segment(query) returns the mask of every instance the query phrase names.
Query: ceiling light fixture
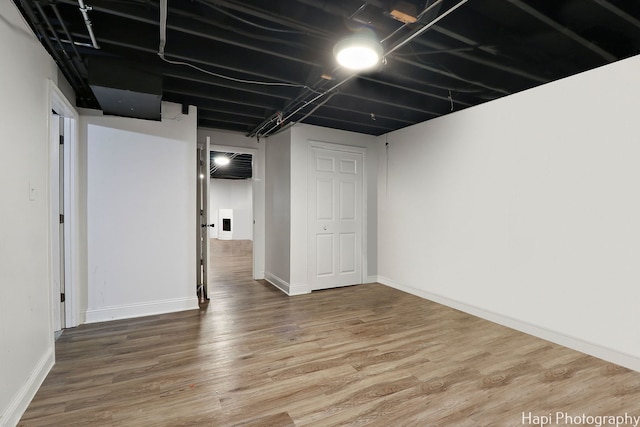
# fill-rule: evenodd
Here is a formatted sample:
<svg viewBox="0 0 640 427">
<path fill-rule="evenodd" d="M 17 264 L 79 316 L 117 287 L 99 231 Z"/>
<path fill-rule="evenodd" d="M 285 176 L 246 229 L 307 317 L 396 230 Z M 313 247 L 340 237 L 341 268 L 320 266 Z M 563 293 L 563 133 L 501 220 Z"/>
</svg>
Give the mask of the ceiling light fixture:
<svg viewBox="0 0 640 427">
<path fill-rule="evenodd" d="M 222 156 L 216 156 L 214 159 L 214 163 L 219 166 L 225 166 L 229 164 L 230 163 L 230 159 L 228 157 Z"/>
<path fill-rule="evenodd" d="M 383 53 L 382 47 L 375 37 L 372 31 L 363 30 L 358 33 L 343 39 L 336 44 L 334 48 L 334 54 L 337 61 L 340 65 L 348 69 L 356 71 L 361 71 L 373 68 L 380 63 Z"/>
</svg>

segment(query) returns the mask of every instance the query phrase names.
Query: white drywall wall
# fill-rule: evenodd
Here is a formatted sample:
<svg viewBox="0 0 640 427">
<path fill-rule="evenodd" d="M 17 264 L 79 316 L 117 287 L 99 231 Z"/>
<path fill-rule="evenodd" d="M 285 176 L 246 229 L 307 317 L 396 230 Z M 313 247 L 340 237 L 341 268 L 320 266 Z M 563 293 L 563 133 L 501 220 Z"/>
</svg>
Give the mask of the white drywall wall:
<svg viewBox="0 0 640 427">
<path fill-rule="evenodd" d="M 86 319 L 91 322 L 197 308 L 195 260 L 196 232 L 195 216 L 196 170 L 196 110 L 192 106 L 187 115 L 181 114 L 181 105 L 162 103 L 163 120 L 159 122 L 110 116 L 86 115 L 81 116 L 81 130 L 86 138 L 87 150 L 87 204 L 88 280 Z"/>
<path fill-rule="evenodd" d="M 458 307 L 640 370 L 640 338 L 636 329 L 640 322 L 640 271 L 637 266 L 640 255 L 639 143 L 640 127 L 640 57 L 635 57 L 389 134 L 387 149 L 384 137 L 379 138 L 379 195 L 378 272 L 381 281 Z"/>
<path fill-rule="evenodd" d="M 290 280 L 290 255 L 291 217 L 291 156 L 290 131 L 286 131 L 268 139 L 266 143 L 266 214 L 265 218 L 266 226 L 266 271 L 265 278 L 288 293 Z"/>
<path fill-rule="evenodd" d="M 26 24 L 13 3 L 0 1 L 0 51 L 7 53 L 0 68 L 0 127 L 2 134 L 0 141 L 0 192 L 2 199 L 0 208 L 0 425 L 12 426 L 16 424 L 53 364 L 54 353 L 49 266 L 49 132 L 48 128 L 51 109 L 49 98 L 49 83 L 58 81 L 58 74 L 54 63 Z"/>
<path fill-rule="evenodd" d="M 233 240 L 252 240 L 253 236 L 253 196 L 252 192 L 253 182 L 251 179 L 236 180 L 226 179 L 211 179 L 209 192 L 210 220 L 216 226 L 210 229 L 210 238 L 218 238 L 218 233 L 222 228 L 222 224 L 218 214 L 219 209 L 233 209 L 232 236 Z"/>
</svg>

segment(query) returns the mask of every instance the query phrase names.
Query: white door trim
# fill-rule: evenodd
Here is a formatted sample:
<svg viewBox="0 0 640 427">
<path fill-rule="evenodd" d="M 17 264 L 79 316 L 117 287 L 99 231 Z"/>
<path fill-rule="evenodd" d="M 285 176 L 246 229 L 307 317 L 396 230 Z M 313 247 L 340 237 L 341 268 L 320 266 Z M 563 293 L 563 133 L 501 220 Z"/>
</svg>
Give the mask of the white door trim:
<svg viewBox="0 0 640 427">
<path fill-rule="evenodd" d="M 365 283 L 368 273 L 368 268 L 367 235 L 366 231 L 368 226 L 367 191 L 367 148 L 363 147 L 346 145 L 336 143 L 313 140 L 308 140 L 307 159 L 308 159 L 313 148 L 352 153 L 357 153 L 362 155 L 362 169 L 363 173 L 362 178 L 362 217 L 360 234 L 361 236 L 361 283 Z M 308 273 L 307 280 L 309 291 L 313 290 L 313 285 L 312 274 L 310 266 L 313 265 L 311 260 L 307 258 Z M 309 225 L 307 225 L 307 239 L 309 239 Z M 309 170 L 307 173 L 307 180 L 309 180 Z M 307 250 L 307 255 L 309 258 L 310 254 Z M 309 200 L 307 200 L 307 206 L 309 206 Z M 307 240 L 307 245 L 310 243 Z"/>
<path fill-rule="evenodd" d="M 53 81 L 49 79 L 49 101 L 50 109 L 55 111 L 60 116 L 64 117 L 64 128 L 65 142 L 63 147 L 65 164 L 64 175 L 64 190 L 65 198 L 64 203 L 65 221 L 64 236 L 65 242 L 64 251 L 65 263 L 64 267 L 66 304 L 65 313 L 65 328 L 78 326 L 81 322 L 78 298 L 79 294 L 80 259 L 78 218 L 79 212 L 78 198 L 79 192 L 78 167 L 79 158 L 77 137 L 78 139 L 79 114 L 70 102 Z M 58 232 L 58 228 L 51 225 L 50 233 Z M 52 268 L 50 264 L 49 269 L 51 283 L 53 283 Z M 51 122 L 53 115 L 50 114 L 49 130 L 53 126 Z M 49 179 L 52 179 L 53 171 L 49 170 Z M 49 203 L 49 211 L 51 211 L 51 193 Z M 48 239 L 51 243 L 51 233 Z M 50 298 L 53 305 L 54 299 Z"/>
</svg>

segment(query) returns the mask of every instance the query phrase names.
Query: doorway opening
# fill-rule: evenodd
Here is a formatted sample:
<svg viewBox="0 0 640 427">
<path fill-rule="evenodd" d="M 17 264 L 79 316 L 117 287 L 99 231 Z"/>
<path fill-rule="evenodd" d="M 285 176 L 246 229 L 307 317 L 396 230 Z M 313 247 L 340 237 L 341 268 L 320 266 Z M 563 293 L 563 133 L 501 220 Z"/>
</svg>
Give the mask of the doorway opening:
<svg viewBox="0 0 640 427">
<path fill-rule="evenodd" d="M 233 150 L 216 147 L 210 151 L 209 216 L 209 222 L 215 225 L 209 229 L 210 257 L 210 267 L 209 273 L 212 284 L 221 281 L 236 280 L 240 277 L 245 277 L 252 279 L 254 228 L 254 157 L 252 153 L 244 153 Z"/>
</svg>

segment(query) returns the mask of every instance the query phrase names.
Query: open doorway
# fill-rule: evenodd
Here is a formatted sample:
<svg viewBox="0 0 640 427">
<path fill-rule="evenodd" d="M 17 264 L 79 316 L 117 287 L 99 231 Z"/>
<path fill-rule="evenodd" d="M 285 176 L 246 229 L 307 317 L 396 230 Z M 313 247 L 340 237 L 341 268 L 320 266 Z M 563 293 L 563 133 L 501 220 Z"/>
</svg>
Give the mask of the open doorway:
<svg viewBox="0 0 640 427">
<path fill-rule="evenodd" d="M 254 229 L 254 189 L 253 154 L 247 152 L 241 153 L 234 150 L 224 149 L 214 147 L 210 152 L 209 217 L 209 222 L 215 225 L 209 231 L 210 253 L 210 264 L 209 277 L 212 284 L 222 281 L 235 280 L 243 277 L 252 278 Z"/>
</svg>

